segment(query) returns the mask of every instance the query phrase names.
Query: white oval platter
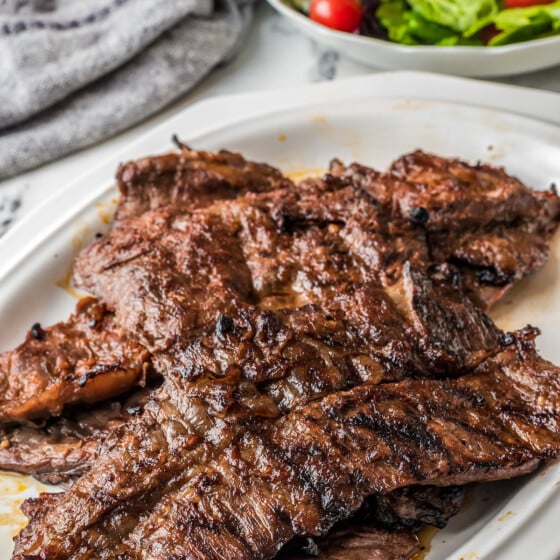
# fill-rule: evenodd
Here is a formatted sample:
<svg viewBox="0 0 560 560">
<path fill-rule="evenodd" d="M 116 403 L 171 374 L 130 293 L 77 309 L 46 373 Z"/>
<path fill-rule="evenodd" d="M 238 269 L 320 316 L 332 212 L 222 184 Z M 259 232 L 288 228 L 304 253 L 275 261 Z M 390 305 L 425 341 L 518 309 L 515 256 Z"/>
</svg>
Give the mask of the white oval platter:
<svg viewBox="0 0 560 560">
<path fill-rule="evenodd" d="M 383 169 L 400 154 L 419 147 L 447 156 L 457 156 L 473 162 L 483 160 L 501 166 L 538 189 L 560 180 L 560 127 L 492 108 L 460 104 L 466 97 L 476 104 L 533 107 L 540 118 L 551 112 L 560 117 L 560 98 L 531 91 L 427 75 L 406 73 L 376 76 L 299 89 L 208 100 L 183 111 L 95 169 L 91 170 L 46 201 L 44 206 L 23 220 L 0 241 L 0 344 L 2 351 L 17 344 L 34 321 L 49 324 L 66 317 L 76 303 L 66 281 L 75 253 L 99 231 L 107 230 L 116 195 L 113 176 L 118 161 L 171 150 L 170 135 L 174 133 L 196 148 L 213 150 L 223 147 L 243 152 L 247 157 L 276 164 L 288 172 L 323 170 L 334 155 L 348 162 L 354 159 Z M 560 554 L 560 535 L 555 531 L 560 510 L 560 465 L 551 465 L 533 475 L 519 480 L 480 485 L 471 490 L 465 509 L 445 528 L 433 537 L 427 560 L 526 560 L 556 560 Z M 540 348 L 546 357 L 560 364 L 560 345 L 557 341 L 560 318 L 560 239 L 556 239 L 549 263 L 539 273 L 519 284 L 493 313 L 500 326 L 508 330 L 530 323 L 541 327 Z M 21 500 L 42 489 L 27 478 L 0 474 L 0 560 L 10 559 L 11 538 L 24 522 L 16 507 Z"/>
</svg>

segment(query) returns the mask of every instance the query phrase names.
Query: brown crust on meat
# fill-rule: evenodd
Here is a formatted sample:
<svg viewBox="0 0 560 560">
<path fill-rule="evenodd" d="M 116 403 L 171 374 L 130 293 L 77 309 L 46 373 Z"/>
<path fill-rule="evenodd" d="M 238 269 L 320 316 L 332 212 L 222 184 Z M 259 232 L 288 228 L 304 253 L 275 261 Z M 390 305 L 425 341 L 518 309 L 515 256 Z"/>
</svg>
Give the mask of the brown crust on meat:
<svg viewBox="0 0 560 560">
<path fill-rule="evenodd" d="M 107 311 L 106 307 L 93 298 L 86 298 L 79 302 L 75 312 L 68 321 L 59 323 L 49 328 L 34 325 L 28 334 L 25 342 L 13 351 L 3 354 L 0 358 L 0 423 L 20 422 L 60 415 L 65 406 L 99 402 L 123 393 L 135 386 L 144 386 L 149 366 L 149 353 L 124 333 L 121 327 L 115 323 L 114 314 Z"/>
</svg>

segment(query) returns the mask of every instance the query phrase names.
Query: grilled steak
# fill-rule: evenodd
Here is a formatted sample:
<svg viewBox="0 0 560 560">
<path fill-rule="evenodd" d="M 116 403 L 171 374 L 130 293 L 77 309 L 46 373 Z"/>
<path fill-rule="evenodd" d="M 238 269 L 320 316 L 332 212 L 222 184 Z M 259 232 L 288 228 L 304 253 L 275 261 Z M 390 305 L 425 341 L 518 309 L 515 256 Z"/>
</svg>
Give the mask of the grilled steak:
<svg viewBox="0 0 560 560">
<path fill-rule="evenodd" d="M 413 486 L 393 491 L 385 495 L 375 495 L 366 500 L 358 512 L 350 518 L 335 525 L 325 537 L 315 538 L 310 537 L 293 539 L 279 553 L 277 560 L 304 560 L 313 557 L 326 560 L 404 560 L 410 558 L 421 549 L 418 538 L 410 531 L 428 525 L 444 528 L 451 517 L 458 513 L 464 499 L 464 490 L 460 487 Z"/>
<path fill-rule="evenodd" d="M 102 442 L 112 433 L 140 411 L 153 390 L 154 386 L 149 386 L 141 390 L 134 392 L 121 401 L 114 399 L 93 408 L 67 409 L 64 416 L 49 420 L 37 426 L 29 425 L 19 426 L 15 425 L 0 427 L 0 469 L 30 474 L 45 484 L 66 485 L 89 470 L 95 459 Z"/>
<path fill-rule="evenodd" d="M 457 372 L 470 366 L 474 350 L 483 352 L 495 346 L 496 331 L 487 318 L 473 308 L 460 291 L 460 279 L 453 269 L 442 263 L 437 272 L 444 282 L 451 282 L 449 301 L 454 301 L 452 315 L 461 308 L 473 322 L 473 330 L 459 328 L 451 334 L 447 306 L 419 309 L 412 300 L 422 283 L 413 280 L 413 268 L 432 267 L 422 228 L 386 214 L 369 196 L 351 184 L 331 178 L 320 183 L 261 194 L 251 194 L 189 213 L 170 208 L 151 211 L 127 222 L 82 252 L 76 267 L 79 283 L 115 310 L 121 325 L 152 353 L 155 370 L 167 374 L 193 367 L 184 342 L 214 327 L 217 319 L 223 314 L 216 338 L 227 332 L 229 321 L 247 322 L 242 313 L 276 316 L 279 330 L 290 328 L 315 330 L 305 324 L 323 319 L 323 338 L 329 337 L 346 352 L 373 353 L 383 361 L 381 374 L 378 366 L 365 365 L 364 376 L 387 375 L 388 379 L 430 369 L 434 375 L 452 365 Z M 251 381 L 270 374 L 271 360 L 279 364 L 275 351 L 269 356 L 246 356 L 243 361 Z M 206 348 L 200 348 L 196 367 L 203 370 Z M 484 342 L 462 340 L 474 333 L 484 338 Z M 442 327 L 430 314 L 438 312 Z"/>
<path fill-rule="evenodd" d="M 104 305 L 91 298 L 79 303 L 75 313 L 69 320 L 44 329 L 38 324 L 32 327 L 25 342 L 16 349 L 0 357 L 0 423 L 18 422 L 60 415 L 67 404 L 99 402 L 127 391 L 136 385 L 144 385 L 149 362 L 148 352 L 128 337 Z M 293 185 L 279 171 L 267 165 L 248 162 L 239 155 L 224 151 L 217 154 L 183 149 L 181 153 L 146 159 L 120 166 L 117 178 L 122 197 L 117 210 L 117 221 L 141 214 L 146 210 L 172 204 L 176 207 L 196 208 L 208 205 L 217 200 L 235 197 L 249 191 L 259 192 Z M 44 434 L 36 434 L 41 440 Z M 32 436 L 29 428 L 26 433 Z"/>
<path fill-rule="evenodd" d="M 81 301 L 68 321 L 43 329 L 39 324 L 33 325 L 24 343 L 14 350 L 0 356 L 0 423 L 7 423 L 60 415 L 64 407 L 70 404 L 98 402 L 119 394 L 134 386 L 144 386 L 149 365 L 149 356 L 147 351 L 124 333 L 119 325 L 115 324 L 114 314 L 108 312 L 105 306 L 90 298 Z"/>
<path fill-rule="evenodd" d="M 478 307 L 490 302 L 480 269 L 498 268 L 499 250 L 484 252 L 485 263 L 461 261 L 429 225 L 430 212 L 420 205 L 415 212 L 385 201 L 366 180 L 333 168 L 339 176 L 274 190 L 272 186 L 226 201 L 189 205 L 188 199 L 162 207 L 156 191 L 121 213 L 114 230 L 83 253 L 77 267 L 80 282 L 112 309 L 123 332 L 146 349 L 163 383 L 137 416 L 108 437 L 92 467 L 66 494 L 46 497 L 29 506 L 30 523 L 19 538 L 16 558 L 223 558 L 268 558 L 293 536 L 318 536 L 359 508 L 367 495 L 381 496 L 413 484 L 451 485 L 517 475 L 534 469 L 540 461 L 559 452 L 557 371 L 534 356 L 529 332 L 519 335 L 515 348 L 501 349 L 517 337 L 502 335 Z M 532 196 L 542 215 L 541 235 L 548 241 L 558 218 L 558 199 L 553 194 Z M 513 224 L 476 222 L 476 209 L 466 208 L 476 239 Z M 510 215 L 499 205 L 497 215 L 515 216 L 524 225 L 513 191 Z M 519 276 L 533 270 L 519 259 Z M 547 408 L 538 398 L 544 391 L 551 394 Z M 465 296 L 463 277 L 467 278 L 470 297 Z M 402 181 L 395 170 L 387 181 Z M 440 212 L 452 212 L 453 199 Z M 413 185 L 418 192 L 428 189 L 424 184 Z M 169 178 L 167 192 L 176 192 Z"/>
<path fill-rule="evenodd" d="M 468 291 L 481 306 L 489 307 L 516 281 L 540 268 L 548 256 L 550 239 L 556 228 L 560 209 L 558 197 L 554 189 L 543 192 L 532 191 L 515 178 L 508 175 L 501 169 L 479 164 L 473 167 L 458 160 L 442 158 L 418 151 L 404 156 L 393 163 L 389 173 L 381 174 L 357 163 L 347 168 L 335 159 L 331 165 L 331 172 L 336 176 L 349 178 L 368 192 L 381 204 L 402 216 L 421 223 L 426 231 L 426 239 L 433 262 L 452 262 L 458 267 Z"/>
<path fill-rule="evenodd" d="M 241 426 L 231 416 L 215 418 L 204 426 L 205 438 L 197 437 L 187 422 L 203 418 L 192 399 L 185 399 L 181 384 L 189 383 L 178 377 L 173 390 L 167 380 L 155 401 L 147 405 L 142 416 L 105 449 L 91 470 L 65 494 L 52 498 L 19 537 L 15 558 L 83 558 L 86 549 L 97 558 L 269 558 L 294 535 L 321 535 L 335 523 L 357 510 L 365 496 L 419 483 L 450 485 L 509 477 L 531 471 L 543 460 L 560 452 L 560 381 L 557 368 L 537 358 L 527 333 L 520 333 L 515 344 L 483 362 L 475 371 L 456 380 L 410 380 L 379 386 L 367 384 L 314 401 L 274 420 L 248 415 Z"/>
<path fill-rule="evenodd" d="M 294 321 L 294 328 L 284 327 L 270 311 L 251 310 L 231 323 L 219 316 L 209 326 L 209 336 L 184 344 L 188 356 L 192 352 L 201 368 L 215 368 L 198 377 L 188 378 L 189 369 L 167 373 L 163 388 L 154 394 L 155 399 L 147 404 L 143 414 L 108 440 L 104 453 L 94 464 L 90 473 L 81 478 L 53 507 L 59 519 L 87 518 L 88 529 L 82 530 L 76 523 L 77 547 L 87 546 L 98 558 L 109 557 L 146 510 L 183 480 L 177 473 L 190 473 L 199 469 L 215 446 L 207 441 L 215 441 L 220 448 L 246 431 L 246 424 L 276 417 L 298 404 L 323 394 L 356 385 L 368 380 L 377 383 L 383 374 L 382 363 L 376 362 L 375 345 L 379 344 L 379 333 L 371 333 L 375 324 L 381 329 L 390 318 L 388 311 L 379 316 L 378 298 L 369 301 L 363 296 L 355 326 L 368 325 L 364 335 L 372 337 L 371 350 L 351 347 L 352 338 L 338 341 L 334 335 L 344 327 L 352 333 L 349 323 L 353 316 L 338 325 L 315 314 L 311 324 Z M 430 283 L 423 279 L 424 285 L 405 267 L 408 288 L 402 304 L 411 306 L 408 312 L 421 330 L 417 335 L 411 325 L 401 334 L 429 347 L 422 330 L 431 331 L 422 316 L 429 311 L 432 317 L 445 312 L 440 319 L 454 325 L 466 327 L 473 344 L 490 347 L 488 351 L 483 351 L 477 361 L 496 350 L 497 340 L 495 331 L 469 301 L 460 306 L 451 300 L 442 300 L 439 312 L 436 298 L 447 292 L 445 285 L 429 291 Z M 278 379 L 262 380 L 257 384 L 243 377 L 243 367 L 253 376 L 256 355 L 265 362 L 258 376 L 278 376 Z M 237 368 L 221 370 L 220 361 L 240 360 Z M 60 546 L 52 536 L 47 539 L 63 556 L 73 554 Z M 400 376 L 399 370 L 391 365 L 386 374 Z M 428 375 L 438 356 L 434 354 L 432 363 L 425 363 Z M 454 335 L 468 345 L 465 334 L 458 331 Z M 239 348 L 243 348 L 247 365 L 240 359 Z M 72 542 L 76 536 L 67 532 L 66 538 Z M 318 332 L 310 333 L 310 327 L 315 324 Z M 356 328 L 355 339 L 359 342 L 360 331 Z M 394 353 L 398 350 L 393 340 L 391 347 Z"/>
<path fill-rule="evenodd" d="M 415 152 L 393 164 L 392 175 L 383 175 L 357 164 L 347 169 L 335 162 L 332 166 L 332 173 L 352 181 L 355 191 L 375 197 L 371 204 L 382 204 L 386 226 L 384 248 L 375 247 L 376 237 L 362 238 L 359 231 L 348 231 L 349 236 L 357 236 L 353 244 L 370 243 L 367 264 L 386 276 L 397 275 L 406 258 L 416 255 L 423 263 L 459 262 L 464 282 L 484 301 L 496 298 L 495 288 L 486 286 L 497 282 L 501 294 L 505 278 L 518 279 L 541 265 L 547 254 L 550 235 L 555 228 L 560 210 L 558 200 L 552 193 L 534 193 L 499 170 L 483 166 L 472 168 L 460 162 Z M 27 341 L 15 351 L 4 355 L 0 364 L 0 422 L 18 421 L 60 414 L 66 403 L 98 401 L 123 392 L 143 380 L 148 356 L 137 348 L 138 359 L 126 360 L 133 352 L 117 356 L 110 353 L 123 334 L 121 328 L 103 308 L 90 302 L 89 309 L 79 311 L 67 322 L 46 331 L 36 324 Z M 206 206 L 219 199 L 235 197 L 247 192 L 264 192 L 276 189 L 293 189 L 293 184 L 270 166 L 245 161 L 241 156 L 227 152 L 213 154 L 183 149 L 181 153 L 146 159 L 121 166 L 118 176 L 122 197 L 117 214 L 119 223 L 153 208 L 171 207 L 176 211 Z M 415 209 L 426 210 L 426 220 L 416 224 L 422 229 L 402 226 L 407 219 L 418 222 Z M 492 215 L 512 225 L 506 233 L 499 219 L 494 229 L 487 230 Z M 87 325 L 99 322 L 93 315 L 104 316 L 107 323 L 92 329 Z M 98 340 L 89 352 L 83 338 Z M 273 294 L 270 305 L 282 305 L 277 293 Z M 459 231 L 448 226 L 456 223 L 469 228 Z M 351 240 L 346 249 L 354 250 Z M 267 265 L 275 265 L 273 256 Z"/>
<path fill-rule="evenodd" d="M 183 147 L 180 153 L 173 153 L 158 157 L 147 158 L 122 165 L 117 172 L 118 185 L 122 196 L 116 214 L 116 221 L 119 222 L 129 217 L 138 216 L 149 210 L 172 205 L 190 208 L 203 207 L 223 199 L 231 199 L 248 192 L 263 192 L 291 186 L 293 183 L 274 168 L 265 164 L 246 161 L 243 157 L 238 154 L 226 151 L 215 153 L 196 151 Z"/>
</svg>

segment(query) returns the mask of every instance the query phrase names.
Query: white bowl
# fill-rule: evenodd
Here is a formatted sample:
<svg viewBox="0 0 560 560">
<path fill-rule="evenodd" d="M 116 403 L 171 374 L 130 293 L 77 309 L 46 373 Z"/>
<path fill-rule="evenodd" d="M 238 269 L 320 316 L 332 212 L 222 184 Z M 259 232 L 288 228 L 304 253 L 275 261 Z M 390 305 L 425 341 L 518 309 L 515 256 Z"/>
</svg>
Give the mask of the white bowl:
<svg viewBox="0 0 560 560">
<path fill-rule="evenodd" d="M 495 47 L 480 47 L 458 46 L 449 47 L 431 46 L 406 46 L 378 39 L 333 30 L 316 23 L 290 6 L 285 0 L 268 0 L 269 4 L 282 15 L 289 19 L 294 25 L 317 40 L 358 61 L 373 67 L 382 68 L 418 70 L 473 77 L 498 76 L 515 75 L 530 72 L 560 64 L 560 36 Z"/>
</svg>

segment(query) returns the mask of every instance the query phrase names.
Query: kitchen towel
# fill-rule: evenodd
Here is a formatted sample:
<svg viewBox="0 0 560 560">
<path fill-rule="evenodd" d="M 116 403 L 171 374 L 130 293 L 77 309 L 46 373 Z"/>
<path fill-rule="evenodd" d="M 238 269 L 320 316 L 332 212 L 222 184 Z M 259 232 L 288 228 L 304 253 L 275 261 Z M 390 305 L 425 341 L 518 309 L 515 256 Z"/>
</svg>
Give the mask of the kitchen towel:
<svg viewBox="0 0 560 560">
<path fill-rule="evenodd" d="M 235 0 L 189 0 L 0 0 L 0 178 L 4 178 L 97 142 L 126 128 L 155 112 L 192 87 L 213 68 L 233 55 L 248 25 L 251 14 L 251 3 Z"/>
</svg>

